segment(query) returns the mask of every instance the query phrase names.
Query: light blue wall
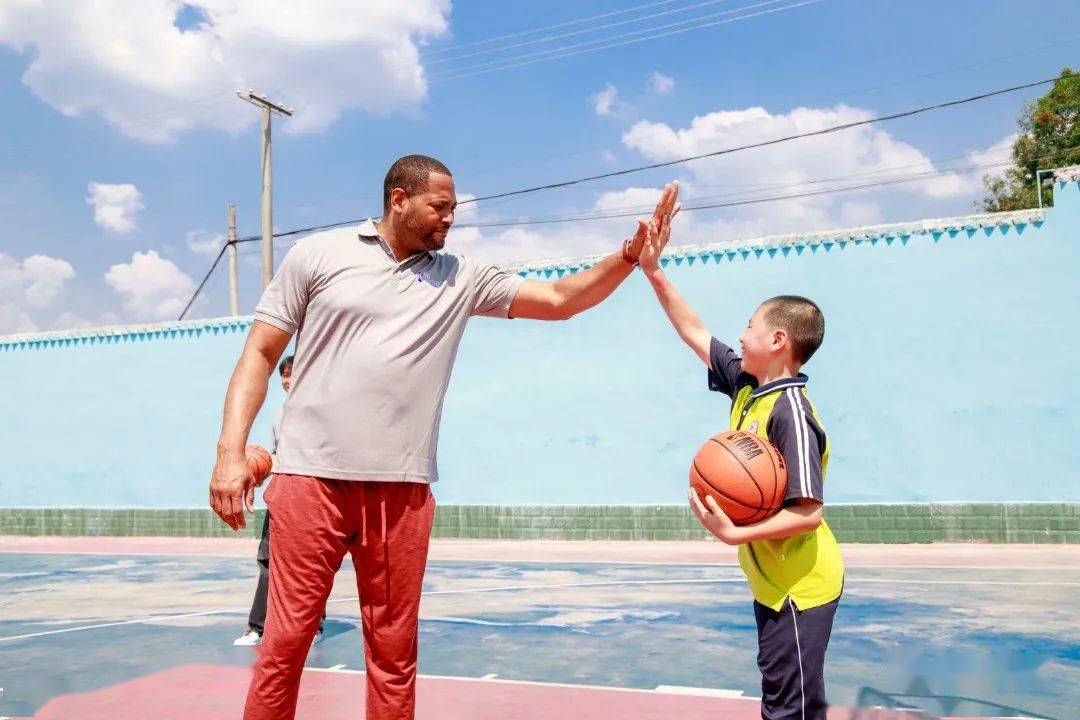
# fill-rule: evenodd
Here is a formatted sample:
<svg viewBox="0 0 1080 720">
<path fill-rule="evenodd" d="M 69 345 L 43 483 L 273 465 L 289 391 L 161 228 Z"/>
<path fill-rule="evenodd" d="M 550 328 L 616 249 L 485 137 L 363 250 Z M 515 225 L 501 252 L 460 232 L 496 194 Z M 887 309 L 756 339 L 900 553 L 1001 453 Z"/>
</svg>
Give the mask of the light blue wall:
<svg viewBox="0 0 1080 720">
<path fill-rule="evenodd" d="M 1076 268 L 1080 265 L 1080 183 L 1058 184 L 1055 206 L 1042 223 L 857 243 L 668 266 L 668 273 L 718 336 L 732 343 L 760 300 L 779 293 L 805 294 L 822 304 L 827 320 L 826 343 L 807 367 L 811 391 L 832 440 L 832 461 L 825 491 L 828 502 L 1080 500 L 1080 383 L 1074 377 L 1080 345 L 1075 326 L 1080 307 Z M 728 400 L 705 390 L 705 369 L 671 331 L 643 278 L 635 274 L 605 305 L 563 324 L 477 319 L 466 333 L 447 399 L 441 438 L 438 502 L 498 504 L 620 504 L 684 502 L 688 461 L 703 440 L 726 427 Z M 0 476 L 0 505 L 203 507 L 224 392 L 247 326 L 110 344 L 0 349 L 5 405 L 0 431 L 5 470 Z M 269 421 L 282 398 L 276 383 L 252 438 L 268 442 Z"/>
<path fill-rule="evenodd" d="M 5 458 L 0 476 L 0 506 L 208 507 L 208 485 L 221 421 L 224 395 L 232 370 L 242 348 L 249 321 L 236 320 L 223 327 L 168 333 L 163 336 L 87 341 L 83 344 L 22 349 L 0 348 L 0 377 L 4 378 L 4 411 L 0 423 L 0 457 Z M 266 405 L 253 426 L 252 443 L 269 443 L 273 416 L 285 396 L 279 384 L 273 383 Z"/>
</svg>

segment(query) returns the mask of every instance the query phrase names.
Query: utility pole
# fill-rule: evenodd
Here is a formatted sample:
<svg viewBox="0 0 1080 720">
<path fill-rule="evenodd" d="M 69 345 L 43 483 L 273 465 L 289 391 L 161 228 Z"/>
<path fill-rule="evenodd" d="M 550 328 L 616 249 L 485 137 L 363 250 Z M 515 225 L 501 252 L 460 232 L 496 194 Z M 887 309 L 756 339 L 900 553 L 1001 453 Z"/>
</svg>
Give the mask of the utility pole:
<svg viewBox="0 0 1080 720">
<path fill-rule="evenodd" d="M 231 315 L 235 317 L 239 314 L 238 277 L 238 255 L 236 221 L 236 211 L 235 204 L 229 204 L 228 209 L 229 220 L 228 235 L 230 270 L 230 301 Z"/>
<path fill-rule="evenodd" d="M 273 249 L 272 198 L 271 145 L 271 114 L 276 113 L 287 117 L 293 115 L 293 110 L 279 103 L 274 102 L 250 90 L 246 92 L 237 92 L 240 98 L 262 109 L 262 224 L 263 288 L 267 286 L 271 280 L 274 272 Z"/>
</svg>

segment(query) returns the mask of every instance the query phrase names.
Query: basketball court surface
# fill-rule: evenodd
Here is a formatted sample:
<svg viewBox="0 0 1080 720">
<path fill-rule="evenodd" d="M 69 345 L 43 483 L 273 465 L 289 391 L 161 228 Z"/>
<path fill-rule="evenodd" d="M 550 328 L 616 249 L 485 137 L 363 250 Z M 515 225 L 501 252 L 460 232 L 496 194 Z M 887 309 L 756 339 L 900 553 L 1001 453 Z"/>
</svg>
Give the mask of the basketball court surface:
<svg viewBox="0 0 1080 720">
<path fill-rule="evenodd" d="M 433 541 L 421 613 L 418 718 L 427 720 L 642 719 L 751 719 L 759 717 L 755 629 L 751 601 L 733 550 L 717 543 L 490 541 Z M 0 716 L 67 720 L 196 718 L 206 720 L 240 718 L 255 648 L 231 646 L 244 629 L 255 578 L 255 541 L 245 539 L 0 537 Z M 1046 718 L 1070 720 L 1080 717 L 1080 624 L 1074 600 L 1080 587 L 1080 546 L 1012 545 L 846 545 L 847 579 L 827 659 L 830 718 Z M 363 662 L 354 572 L 346 561 L 329 604 L 325 641 L 311 649 L 303 678 L 298 718 L 352 720 L 363 718 Z"/>
</svg>

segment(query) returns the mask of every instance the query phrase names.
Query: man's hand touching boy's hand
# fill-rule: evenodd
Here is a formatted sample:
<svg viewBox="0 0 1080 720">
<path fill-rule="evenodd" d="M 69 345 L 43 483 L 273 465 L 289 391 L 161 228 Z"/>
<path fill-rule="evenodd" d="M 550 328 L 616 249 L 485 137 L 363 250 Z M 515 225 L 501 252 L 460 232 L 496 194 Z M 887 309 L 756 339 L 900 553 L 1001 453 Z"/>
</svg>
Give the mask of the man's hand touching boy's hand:
<svg viewBox="0 0 1080 720">
<path fill-rule="evenodd" d="M 647 274 L 655 272 L 659 269 L 659 260 L 670 239 L 671 223 L 681 209 L 681 203 L 676 202 L 678 190 L 678 183 L 672 183 L 673 191 L 668 198 L 657 207 L 657 211 L 646 226 L 644 242 L 638 260 L 643 271 Z"/>
</svg>

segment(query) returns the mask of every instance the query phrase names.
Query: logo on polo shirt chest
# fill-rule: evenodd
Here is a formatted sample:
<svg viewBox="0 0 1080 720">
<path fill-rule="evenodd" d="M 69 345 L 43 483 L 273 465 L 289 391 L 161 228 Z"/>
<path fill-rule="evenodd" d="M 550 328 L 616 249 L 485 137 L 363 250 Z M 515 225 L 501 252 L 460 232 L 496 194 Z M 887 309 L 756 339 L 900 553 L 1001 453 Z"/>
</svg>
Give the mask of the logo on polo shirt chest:
<svg viewBox="0 0 1080 720">
<path fill-rule="evenodd" d="M 760 427 L 760 422 L 757 420 L 753 420 L 746 429 L 746 432 L 753 434 L 757 433 Z"/>
<path fill-rule="evenodd" d="M 420 283 L 424 282 L 428 279 L 428 275 L 426 271 L 421 271 L 417 274 L 417 278 Z"/>
</svg>

